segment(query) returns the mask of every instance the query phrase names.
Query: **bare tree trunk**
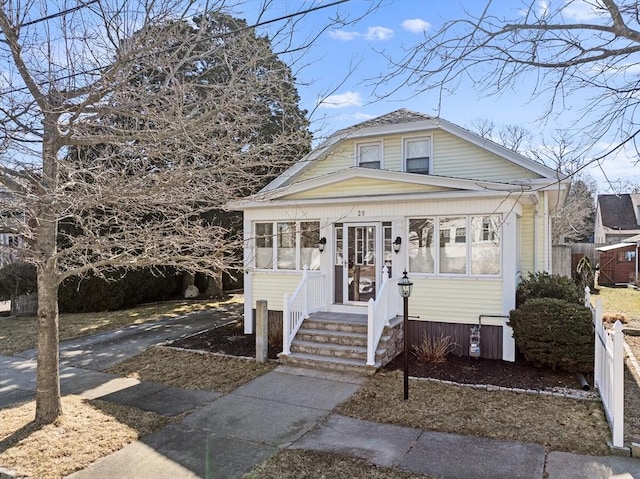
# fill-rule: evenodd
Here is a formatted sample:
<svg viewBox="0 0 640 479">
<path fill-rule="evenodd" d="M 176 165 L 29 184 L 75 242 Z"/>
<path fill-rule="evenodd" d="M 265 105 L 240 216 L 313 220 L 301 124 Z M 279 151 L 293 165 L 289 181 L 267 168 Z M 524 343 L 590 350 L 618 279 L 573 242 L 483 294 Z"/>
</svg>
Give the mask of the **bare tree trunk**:
<svg viewBox="0 0 640 479">
<path fill-rule="evenodd" d="M 58 286 L 55 277 L 55 272 L 49 266 L 38 269 L 38 344 L 37 367 L 36 410 L 35 421 L 43 423 L 51 423 L 62 414 L 62 409 L 60 397 L 59 370 L 58 344 L 59 336 L 58 328 L 59 324 L 57 293 Z"/>
<path fill-rule="evenodd" d="M 43 144 L 43 169 L 42 188 L 39 192 L 40 199 L 36 248 L 42 259 L 37 268 L 38 298 L 38 343 L 36 405 L 36 422 L 51 423 L 62 414 L 60 394 L 58 345 L 59 347 L 58 281 L 56 260 L 58 227 L 54 192 L 57 186 L 59 173 L 57 160 L 58 148 L 56 133 L 57 115 L 45 114 Z"/>
</svg>

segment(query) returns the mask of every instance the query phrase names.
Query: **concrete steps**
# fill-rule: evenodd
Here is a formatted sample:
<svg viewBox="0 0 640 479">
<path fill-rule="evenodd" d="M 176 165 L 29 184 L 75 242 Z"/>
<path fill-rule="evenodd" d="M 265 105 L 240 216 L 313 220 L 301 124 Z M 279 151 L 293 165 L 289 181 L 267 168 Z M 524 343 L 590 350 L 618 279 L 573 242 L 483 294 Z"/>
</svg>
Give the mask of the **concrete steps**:
<svg viewBox="0 0 640 479">
<path fill-rule="evenodd" d="M 388 349 L 388 343 L 395 343 L 393 331 L 397 328 L 399 321 L 394 320 L 392 326 L 386 328 L 376 351 L 375 366 L 366 366 L 367 352 L 367 319 L 365 315 L 359 314 L 329 313 L 315 313 L 303 322 L 291 345 L 291 355 L 279 357 L 282 363 L 310 368 L 364 374 L 372 374 L 396 355 Z"/>
</svg>

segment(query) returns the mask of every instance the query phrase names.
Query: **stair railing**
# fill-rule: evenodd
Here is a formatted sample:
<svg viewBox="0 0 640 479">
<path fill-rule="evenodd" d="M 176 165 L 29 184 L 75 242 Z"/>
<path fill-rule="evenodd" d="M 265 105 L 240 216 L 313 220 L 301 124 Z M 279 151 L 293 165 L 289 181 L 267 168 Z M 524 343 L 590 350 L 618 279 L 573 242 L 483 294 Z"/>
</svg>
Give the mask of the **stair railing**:
<svg viewBox="0 0 640 479">
<path fill-rule="evenodd" d="M 399 314 L 399 295 L 396 289 L 398 278 L 390 280 L 388 266 L 384 266 L 382 274 L 382 284 L 377 293 L 376 299 L 370 299 L 368 303 L 367 353 L 367 366 L 375 366 L 375 354 L 383 332 L 385 327 L 390 325 L 389 320 Z"/>
<path fill-rule="evenodd" d="M 324 293 L 324 276 L 318 272 L 310 273 L 306 265 L 303 269 L 302 279 L 292 295 L 285 294 L 283 302 L 283 350 L 282 354 L 289 355 L 291 344 L 304 319 L 308 318 L 311 313 L 324 310 L 326 309 L 326 301 Z"/>
</svg>

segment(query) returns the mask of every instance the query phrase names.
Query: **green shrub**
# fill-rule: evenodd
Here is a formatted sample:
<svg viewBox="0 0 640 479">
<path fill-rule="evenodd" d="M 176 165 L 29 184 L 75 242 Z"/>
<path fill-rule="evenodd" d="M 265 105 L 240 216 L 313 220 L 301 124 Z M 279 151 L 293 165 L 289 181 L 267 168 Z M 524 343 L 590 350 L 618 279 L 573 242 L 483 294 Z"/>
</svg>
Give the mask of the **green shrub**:
<svg viewBox="0 0 640 479">
<path fill-rule="evenodd" d="M 119 272 L 110 273 L 107 280 L 91 275 L 81 278 L 73 277 L 63 282 L 59 289 L 59 307 L 61 312 L 80 312 L 111 311 L 148 302 L 170 299 L 179 294 L 181 283 L 181 278 L 172 268 L 164 268 L 156 271 L 155 273 L 148 269 L 132 270 L 123 275 Z"/>
<path fill-rule="evenodd" d="M 19 296 L 35 292 L 37 288 L 36 270 L 33 265 L 26 263 L 10 263 L 0 269 L 0 301 L 5 301 L 10 300 L 13 295 Z"/>
<path fill-rule="evenodd" d="M 540 366 L 563 369 L 572 372 L 590 373 L 593 369 L 594 353 L 594 335 L 591 310 L 585 306 L 554 298 L 528 299 L 520 308 L 511 311 L 509 324 L 513 329 L 514 338 L 519 349 L 524 355 L 526 359 Z"/>
<path fill-rule="evenodd" d="M 534 273 L 536 274 L 529 273 L 528 278 L 522 280 L 518 286 L 516 293 L 516 307 L 519 308 L 528 300 L 536 298 L 552 298 L 561 299 L 572 303 L 583 304 L 584 300 L 584 291 L 580 290 L 572 279 L 558 275 L 552 275 L 546 272 Z"/>
</svg>

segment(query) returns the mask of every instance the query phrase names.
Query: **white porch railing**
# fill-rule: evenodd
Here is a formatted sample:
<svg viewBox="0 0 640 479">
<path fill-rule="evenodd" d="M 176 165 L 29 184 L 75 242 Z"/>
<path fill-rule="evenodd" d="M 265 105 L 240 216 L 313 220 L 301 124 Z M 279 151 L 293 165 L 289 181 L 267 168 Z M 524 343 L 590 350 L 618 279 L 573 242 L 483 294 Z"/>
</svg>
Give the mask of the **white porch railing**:
<svg viewBox="0 0 640 479">
<path fill-rule="evenodd" d="M 614 324 L 613 331 L 605 329 L 602 318 L 602 299 L 597 299 L 595 309 L 591 304 L 590 289 L 585 287 L 585 306 L 589 307 L 592 311 L 595 329 L 595 348 L 594 379 L 595 385 L 599 392 L 612 433 L 612 443 L 614 447 L 624 447 L 624 356 L 622 323 L 618 321 Z"/>
<path fill-rule="evenodd" d="M 317 272 L 310 273 L 307 266 L 304 265 L 302 279 L 292 295 L 285 294 L 283 304 L 283 354 L 290 355 L 290 347 L 293 340 L 304 319 L 308 318 L 311 313 L 326 309 L 324 289 L 324 276 Z"/>
<path fill-rule="evenodd" d="M 385 326 L 389 326 L 389 320 L 394 317 L 399 313 L 399 294 L 394 285 L 397 285 L 397 279 L 390 280 L 388 267 L 383 267 L 382 284 L 377 293 L 376 299 L 370 299 L 368 303 L 367 354 L 367 366 L 375 366 L 375 356 L 376 350 Z"/>
</svg>

